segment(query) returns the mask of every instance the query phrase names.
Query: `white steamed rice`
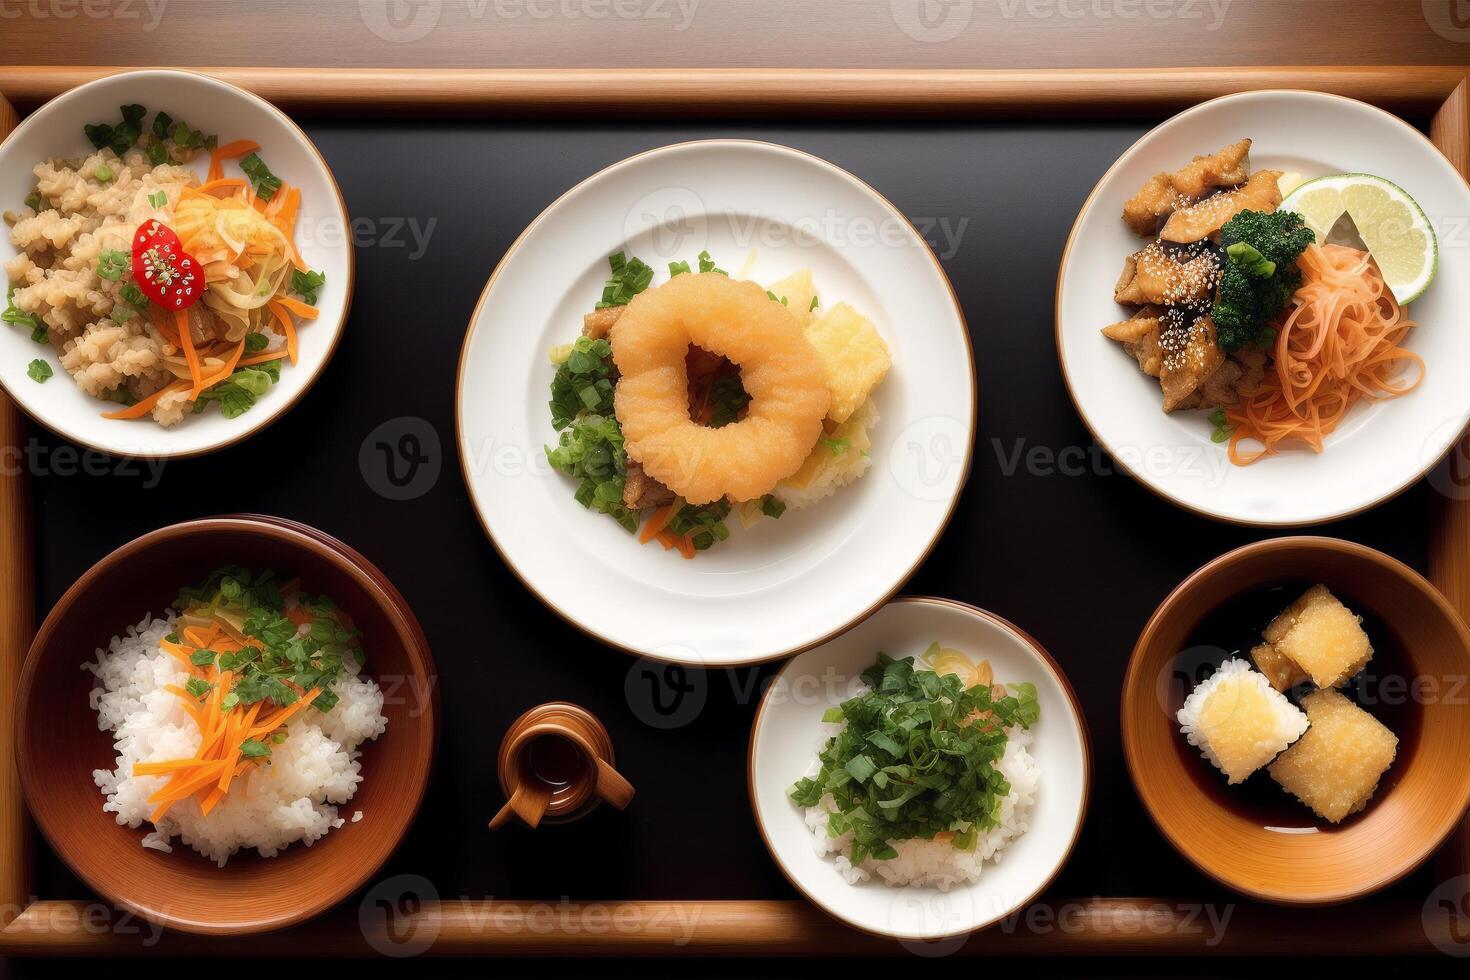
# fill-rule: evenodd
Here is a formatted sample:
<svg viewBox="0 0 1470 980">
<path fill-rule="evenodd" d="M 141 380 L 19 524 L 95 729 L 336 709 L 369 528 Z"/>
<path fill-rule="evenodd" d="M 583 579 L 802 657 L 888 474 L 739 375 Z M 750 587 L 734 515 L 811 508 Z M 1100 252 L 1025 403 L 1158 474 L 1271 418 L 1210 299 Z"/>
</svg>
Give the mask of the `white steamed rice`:
<svg viewBox="0 0 1470 980">
<path fill-rule="evenodd" d="M 958 884 L 971 884 L 979 880 L 986 860 L 999 861 L 1005 847 L 1028 830 L 1030 813 L 1039 789 L 1040 770 L 1029 750 L 1034 738 L 1033 733 L 1016 725 L 1007 729 L 1007 745 L 996 767 L 1011 785 L 1011 793 L 1002 799 L 996 827 L 978 833 L 974 850 L 959 850 L 948 842 L 914 839 L 891 842 L 898 857 L 886 860 L 867 859 L 854 866 L 847 855 L 853 834 L 849 832 L 835 838 L 828 835 L 828 822 L 836 803 L 827 794 L 817 806 L 806 808 L 805 819 L 814 836 L 814 846 L 819 856 L 835 855 L 834 866 L 850 885 L 869 880 L 876 874 L 889 886 L 936 886 L 943 892 Z M 844 727 L 845 723 L 829 724 L 821 744 Z"/>
<path fill-rule="evenodd" d="M 264 857 L 273 857 L 295 841 L 309 845 L 345 822 L 337 808 L 351 800 L 361 780 L 360 745 L 384 732 L 383 695 L 374 680 L 358 674 L 360 668 L 348 657 L 343 674 L 333 687 L 341 702 L 327 715 L 309 708 L 288 720 L 286 742 L 273 746 L 270 765 L 246 773 L 206 818 L 192 797 L 175 804 L 142 840 L 143 847 L 171 853 L 174 836 L 221 866 L 238 850 L 253 847 Z M 116 814 L 117 823 L 138 829 L 154 809 L 146 800 L 167 782 L 167 776 L 131 776 L 134 764 L 193 757 L 202 739 L 197 726 L 165 684 L 183 685 L 189 676 L 176 659 L 158 646 L 161 640 L 175 629 L 172 613 L 166 618 L 148 617 L 96 653 L 96 661 L 82 665 L 99 679 L 90 696 L 101 730 L 113 732 L 118 759 L 115 770 L 97 769 L 92 776 L 106 798 L 102 810 Z"/>
</svg>

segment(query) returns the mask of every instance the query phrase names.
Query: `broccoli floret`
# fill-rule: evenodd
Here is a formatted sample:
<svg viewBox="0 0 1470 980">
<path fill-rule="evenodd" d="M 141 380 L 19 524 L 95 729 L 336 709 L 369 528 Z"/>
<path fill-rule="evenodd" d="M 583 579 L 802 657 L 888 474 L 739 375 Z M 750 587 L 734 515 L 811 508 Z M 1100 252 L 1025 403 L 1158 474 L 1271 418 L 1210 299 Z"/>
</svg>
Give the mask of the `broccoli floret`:
<svg viewBox="0 0 1470 980">
<path fill-rule="evenodd" d="M 1275 336 L 1270 324 L 1287 304 L 1302 280 L 1296 259 L 1314 240 L 1314 233 L 1304 225 L 1299 215 L 1286 211 L 1267 213 L 1246 210 L 1236 215 L 1221 228 L 1221 243 L 1225 250 L 1226 262 L 1221 270 L 1212 315 L 1219 345 L 1226 351 L 1234 351 L 1248 344 L 1267 346 Z"/>
</svg>

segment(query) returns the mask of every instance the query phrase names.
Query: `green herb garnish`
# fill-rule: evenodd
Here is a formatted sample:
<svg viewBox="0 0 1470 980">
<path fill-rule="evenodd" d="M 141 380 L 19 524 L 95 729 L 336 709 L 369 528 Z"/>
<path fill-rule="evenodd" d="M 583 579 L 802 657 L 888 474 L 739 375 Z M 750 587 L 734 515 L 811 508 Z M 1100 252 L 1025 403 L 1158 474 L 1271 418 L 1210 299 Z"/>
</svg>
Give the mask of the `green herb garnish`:
<svg viewBox="0 0 1470 980">
<path fill-rule="evenodd" d="M 621 251 L 609 256 L 608 260 L 612 275 L 606 280 L 601 298 L 596 305 L 598 309 L 624 305 L 648 287 L 653 277 L 653 270 L 637 257 L 629 259 Z"/>
<path fill-rule="evenodd" d="M 168 202 L 168 196 L 166 191 L 160 190 L 149 195 L 148 200 L 151 207 L 158 208 L 163 208 Z"/>
<path fill-rule="evenodd" d="M 97 274 L 102 278 L 111 281 L 117 281 L 128 271 L 131 265 L 131 256 L 126 252 L 120 250 L 102 249 L 99 254 Z"/>
<path fill-rule="evenodd" d="M 105 163 L 96 167 L 93 172 L 94 179 L 102 183 L 108 183 L 115 179 L 115 172 Z"/>
<path fill-rule="evenodd" d="M 197 699 L 201 699 L 212 689 L 212 685 L 208 682 L 200 678 L 190 678 L 185 685 L 185 689 L 189 694 Z"/>
<path fill-rule="evenodd" d="M 255 739 L 247 739 L 240 745 L 240 753 L 243 758 L 250 759 L 265 758 L 271 756 L 271 747 L 265 743 Z"/>
<path fill-rule="evenodd" d="M 778 498 L 773 495 L 768 494 L 761 499 L 761 510 L 764 515 L 778 520 L 783 514 L 786 509 L 786 504 Z"/>
<path fill-rule="evenodd" d="M 10 285 L 7 290 L 6 299 L 7 304 L 5 310 L 0 315 L 0 320 L 9 325 L 32 328 L 33 333 L 38 329 L 44 330 L 44 323 L 37 314 L 22 311 L 14 305 L 13 298 L 16 289 L 15 285 Z"/>
<path fill-rule="evenodd" d="M 701 251 L 698 257 L 698 268 L 700 273 L 713 272 L 723 275 L 729 275 L 726 271 L 718 267 L 711 257 L 709 251 Z"/>
<path fill-rule="evenodd" d="M 251 153 L 240 160 L 240 166 L 256 193 L 261 199 L 269 201 L 282 185 L 282 181 L 272 173 L 257 153 Z"/>
<path fill-rule="evenodd" d="M 324 273 L 310 270 L 303 272 L 294 268 L 291 275 L 290 290 L 302 298 L 309 305 L 316 305 L 319 291 L 324 284 L 326 278 Z"/>
<path fill-rule="evenodd" d="M 614 416 L 582 412 L 565 427 L 555 448 L 546 447 L 547 460 L 557 471 L 580 480 L 573 497 L 585 507 L 611 516 L 628 532 L 636 531 L 640 515 L 626 507 L 623 500 L 627 471 L 627 460 L 621 428 Z"/>
<path fill-rule="evenodd" d="M 235 369 L 229 378 L 201 392 L 194 406 L 194 413 L 202 412 L 211 401 L 218 401 L 225 418 L 233 419 L 249 410 L 260 396 L 264 395 L 271 385 L 279 380 L 280 361 L 268 361 L 257 365 Z"/>
<path fill-rule="evenodd" d="M 563 429 L 583 412 L 612 416 L 614 387 L 611 377 L 613 367 L 611 345 L 607 340 L 579 337 L 574 343 L 570 354 L 558 367 L 552 381 L 550 406 L 553 426 L 558 430 Z"/>
<path fill-rule="evenodd" d="M 1214 427 L 1211 437 L 1213 443 L 1222 443 L 1228 441 L 1235 431 L 1235 427 L 1229 424 L 1226 411 L 1223 407 L 1218 407 L 1209 415 L 1209 420 Z"/>
<path fill-rule="evenodd" d="M 34 381 L 38 383 L 43 383 L 52 377 L 54 372 L 49 363 L 41 359 L 33 359 L 29 364 L 27 370 L 27 375 Z"/>
<path fill-rule="evenodd" d="M 818 806 L 830 795 L 833 806 L 827 830 L 832 838 L 853 833 L 848 857 L 855 866 L 870 858 L 886 860 L 897 856 L 892 842 L 911 839 L 933 840 L 940 833 L 952 834 L 956 848 L 972 847 L 977 833 L 997 826 L 1000 803 L 1012 789 L 996 766 L 1005 749 L 1009 726 L 1031 727 L 1040 715 L 1034 685 L 1020 684 L 998 699 L 989 684 L 966 689 L 959 676 L 915 669 L 913 658 L 895 660 L 880 653 L 875 664 L 861 675 L 870 689 L 827 712 L 822 721 L 846 724 L 842 731 L 828 740 L 820 755 L 821 769 L 817 777 L 800 779 L 789 791 L 793 802 L 804 807 Z"/>
</svg>

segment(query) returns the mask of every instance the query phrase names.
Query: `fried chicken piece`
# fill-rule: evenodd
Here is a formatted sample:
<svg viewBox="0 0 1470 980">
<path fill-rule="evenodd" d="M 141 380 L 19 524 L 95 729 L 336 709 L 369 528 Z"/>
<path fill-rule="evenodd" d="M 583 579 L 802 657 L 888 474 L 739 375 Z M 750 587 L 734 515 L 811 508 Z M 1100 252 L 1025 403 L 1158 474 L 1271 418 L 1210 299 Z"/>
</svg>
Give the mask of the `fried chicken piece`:
<svg viewBox="0 0 1470 980">
<path fill-rule="evenodd" d="M 1128 319 L 1102 328 L 1104 337 L 1120 342 L 1127 353 L 1134 357 L 1143 372 L 1152 377 L 1159 377 L 1162 365 L 1161 351 L 1159 342 L 1161 327 L 1160 315 L 1162 311 L 1156 306 L 1145 306 Z"/>
<path fill-rule="evenodd" d="M 1160 341 L 1163 352 L 1163 360 L 1160 383 L 1164 398 L 1163 408 L 1166 413 L 1198 406 L 1204 396 L 1195 397 L 1201 387 L 1219 368 L 1226 356 L 1217 343 L 1215 326 L 1211 318 L 1206 314 L 1187 327 L 1174 327 L 1166 324 Z"/>
<path fill-rule="evenodd" d="M 593 339 L 603 339 L 607 337 L 612 326 L 625 310 L 627 306 L 613 306 L 595 310 L 590 313 L 584 315 L 583 336 Z"/>
<path fill-rule="evenodd" d="M 637 511 L 663 506 L 672 502 L 675 498 L 674 492 L 657 480 L 647 475 L 639 462 L 629 459 L 627 465 L 627 471 L 623 499 L 624 505 L 630 509 Z"/>
<path fill-rule="evenodd" d="M 1237 213 L 1246 210 L 1270 213 L 1275 211 L 1282 199 L 1278 184 L 1281 171 L 1264 170 L 1253 174 L 1245 184 L 1234 190 L 1221 193 L 1174 212 L 1165 224 L 1160 234 L 1161 241 L 1173 243 L 1193 243 L 1214 234 Z"/>
<path fill-rule="evenodd" d="M 1191 257 L 1184 258 L 1154 243 L 1125 258 L 1125 266 L 1115 286 L 1115 302 L 1131 305 L 1194 303 L 1202 301 L 1213 293 L 1219 275 L 1219 260 L 1211 251 L 1201 251 Z"/>
<path fill-rule="evenodd" d="M 1151 238 L 1155 236 L 1159 219 L 1169 215 L 1179 208 L 1189 204 L 1174 190 L 1169 174 L 1161 172 L 1150 178 L 1137 193 L 1124 204 L 1122 218 L 1129 228 L 1142 237 Z"/>
<path fill-rule="evenodd" d="M 1124 204 L 1123 220 L 1138 236 L 1154 238 L 1159 220 L 1192 203 L 1216 189 L 1236 186 L 1246 181 L 1248 174 L 1248 155 L 1252 140 L 1243 139 L 1211 155 L 1196 156 L 1191 163 L 1173 173 L 1159 173 L 1150 178 L 1137 193 Z"/>
<path fill-rule="evenodd" d="M 1196 156 L 1191 163 L 1176 171 L 1169 177 L 1173 190 L 1191 201 L 1196 201 L 1212 191 L 1222 188 L 1233 188 L 1247 181 L 1249 174 L 1249 164 L 1248 155 L 1253 141 L 1247 138 L 1228 146 L 1214 154 Z"/>
</svg>

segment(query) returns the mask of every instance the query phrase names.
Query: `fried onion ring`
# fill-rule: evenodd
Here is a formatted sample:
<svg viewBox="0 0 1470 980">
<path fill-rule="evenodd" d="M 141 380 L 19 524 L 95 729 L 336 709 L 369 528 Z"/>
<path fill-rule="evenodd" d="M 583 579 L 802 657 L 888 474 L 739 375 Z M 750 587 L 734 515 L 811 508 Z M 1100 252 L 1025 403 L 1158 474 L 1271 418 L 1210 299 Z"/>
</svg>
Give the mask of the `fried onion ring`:
<svg viewBox="0 0 1470 980">
<path fill-rule="evenodd" d="M 630 457 L 640 462 L 646 472 L 692 504 L 707 504 L 726 496 L 737 502 L 759 498 L 800 468 L 820 436 L 831 398 L 821 362 L 795 316 L 757 285 L 712 272 L 682 274 L 635 297 L 610 330 L 612 353 L 620 375 L 615 394 L 615 409 Z M 740 367 L 742 385 L 751 397 L 746 417 L 719 429 L 700 425 L 690 418 L 686 357 L 690 344 L 727 358 Z"/>
</svg>

